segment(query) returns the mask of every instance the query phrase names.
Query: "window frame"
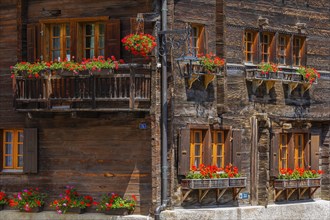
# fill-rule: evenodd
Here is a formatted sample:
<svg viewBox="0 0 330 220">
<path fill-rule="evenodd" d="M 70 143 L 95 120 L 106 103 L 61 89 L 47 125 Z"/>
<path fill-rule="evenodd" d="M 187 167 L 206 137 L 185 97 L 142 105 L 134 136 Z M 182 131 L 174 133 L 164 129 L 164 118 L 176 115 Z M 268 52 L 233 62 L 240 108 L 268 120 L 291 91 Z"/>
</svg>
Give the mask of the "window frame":
<svg viewBox="0 0 330 220">
<path fill-rule="evenodd" d="M 19 148 L 18 150 L 20 143 L 23 147 L 24 139 L 23 137 L 23 142 L 19 142 L 18 136 L 19 138 L 19 133 L 22 133 L 24 136 L 23 129 L 4 129 L 2 133 L 3 137 L 3 153 L 2 157 L 3 161 L 2 168 L 5 170 L 23 170 L 24 164 L 20 167 L 18 163 L 19 163 L 19 157 L 22 157 L 22 161 L 23 159 L 24 154 L 19 154 Z M 7 154 L 6 153 L 6 144 L 7 144 L 10 143 L 12 144 L 12 154 Z M 6 157 L 10 156 L 11 155 L 12 159 L 12 166 L 6 166 Z M 12 135 L 12 140 L 11 142 L 7 142 L 6 139 L 6 133 L 9 133 L 7 132 L 11 132 L 13 136 Z"/>
<path fill-rule="evenodd" d="M 195 166 L 199 167 L 198 166 L 203 163 L 203 130 L 198 129 L 194 129 L 190 131 L 190 167 Z M 200 152 L 199 156 L 196 156 L 195 150 L 196 148 L 196 144 L 199 144 L 199 152 Z M 196 134 L 200 135 L 200 143 L 196 143 L 195 140 Z M 196 157 L 199 158 L 199 163 L 197 166 L 195 163 Z"/>
<path fill-rule="evenodd" d="M 293 66 L 299 66 L 303 65 L 303 56 L 304 56 L 303 52 L 304 48 L 305 38 L 304 38 L 300 36 L 293 36 L 292 55 L 293 53 L 292 57 L 293 61 L 292 61 Z M 297 46 L 296 41 L 297 39 L 299 42 L 299 44 Z"/>
<path fill-rule="evenodd" d="M 280 134 L 280 138 L 279 153 L 279 167 L 277 168 L 281 169 L 284 168 L 288 168 L 289 158 L 289 138 L 287 133 L 282 133 Z M 285 158 L 282 157 L 282 152 L 284 147 L 285 149 L 286 148 Z M 285 160 L 285 165 L 283 168 L 283 160 Z M 285 141 L 283 142 L 283 140 L 284 136 L 285 137 Z M 285 147 L 283 145 L 285 142 Z"/>
<path fill-rule="evenodd" d="M 277 56 L 278 64 L 283 65 L 287 65 L 291 62 L 287 59 L 289 59 L 290 55 L 289 56 L 290 50 L 290 36 L 285 35 L 283 34 L 279 34 L 278 37 L 277 52 Z M 281 45 L 281 38 L 284 38 L 284 45 Z M 281 54 L 281 48 L 284 48 L 284 50 L 283 54 Z M 284 62 L 282 64 L 281 61 L 281 57 L 283 57 Z"/>
<path fill-rule="evenodd" d="M 219 157 L 220 159 L 220 167 L 224 167 L 225 165 L 225 146 L 224 131 L 222 130 L 211 130 L 212 135 L 212 139 L 211 143 L 212 147 L 212 165 L 217 165 L 219 168 L 218 162 Z M 218 134 L 221 133 L 221 136 L 222 142 L 219 142 L 218 138 Z M 219 156 L 218 148 L 220 144 L 221 149 L 221 153 Z"/>
<path fill-rule="evenodd" d="M 257 52 L 257 40 L 258 32 L 250 30 L 245 30 L 244 35 L 244 39 L 243 37 L 244 43 L 244 58 L 245 62 L 252 63 L 254 63 L 256 60 L 258 55 Z M 247 41 L 248 36 L 246 35 L 251 34 L 251 40 L 249 41 Z M 250 59 L 248 59 L 248 54 L 250 54 Z M 248 44 L 251 44 L 251 47 L 248 46 Z"/>
<path fill-rule="evenodd" d="M 77 36 L 81 38 L 82 45 L 81 49 L 81 53 L 85 59 L 101 56 L 105 57 L 105 33 L 106 23 L 101 21 L 96 21 L 98 22 L 80 22 L 79 21 L 78 26 L 81 26 L 82 29 L 81 36 Z M 87 25 L 90 24 L 94 25 L 94 35 L 90 35 L 90 36 L 94 36 L 94 49 L 93 47 L 94 52 L 94 56 L 90 57 L 87 57 L 85 54 L 86 50 L 92 48 L 87 48 L 86 45 L 86 37 L 87 39 L 86 32 L 86 25 Z M 104 38 L 103 43 L 103 47 L 100 48 L 103 49 L 103 54 L 100 53 L 100 49 L 99 45 L 100 41 L 100 37 Z M 100 24 L 102 24 L 104 25 L 103 30 L 104 28 L 104 34 L 103 32 L 102 36 L 100 34 Z"/>
<path fill-rule="evenodd" d="M 190 41 L 191 51 L 188 51 L 189 54 L 190 52 L 192 56 L 204 55 L 207 53 L 206 42 L 207 40 L 205 34 L 206 32 L 205 25 L 201 24 L 194 23 L 190 24 L 191 28 L 191 32 Z"/>
<path fill-rule="evenodd" d="M 271 52 L 271 46 L 272 38 L 271 34 L 267 32 L 263 32 L 262 34 L 261 32 L 261 43 L 260 41 L 261 47 L 261 62 L 265 62 L 266 63 L 270 62 Z M 265 36 L 267 36 L 267 42 L 265 42 Z M 266 55 L 267 57 L 265 60 Z"/>
<path fill-rule="evenodd" d="M 296 167 L 300 167 L 300 168 L 305 166 L 304 162 L 305 156 L 306 145 L 305 138 L 305 134 L 303 133 L 295 133 L 294 136 L 294 168 Z M 301 155 L 299 155 L 299 149 L 301 146 Z M 301 145 L 299 145 L 299 140 L 301 143 Z M 299 162 L 300 159 L 300 164 Z"/>
<path fill-rule="evenodd" d="M 71 53 L 72 55 L 71 47 L 68 47 L 67 48 L 66 42 L 66 38 L 69 37 L 70 39 L 70 46 L 71 46 L 72 42 L 71 35 L 71 27 L 70 23 L 52 23 L 47 25 L 46 26 L 45 28 L 48 28 L 49 35 L 49 39 L 47 39 L 49 43 L 49 45 L 44 45 L 48 48 L 49 52 L 48 56 L 50 61 L 51 59 L 52 61 L 56 60 L 59 60 L 58 58 L 53 58 L 53 38 L 54 40 L 53 31 L 53 27 L 56 25 L 60 25 L 60 34 L 58 38 L 60 39 L 60 49 L 59 47 L 60 53 L 60 60 L 61 60 L 67 59 L 66 52 L 68 49 L 70 52 L 70 60 L 71 58 Z M 69 25 L 69 29 L 70 35 L 67 35 L 66 30 L 66 25 Z"/>
</svg>

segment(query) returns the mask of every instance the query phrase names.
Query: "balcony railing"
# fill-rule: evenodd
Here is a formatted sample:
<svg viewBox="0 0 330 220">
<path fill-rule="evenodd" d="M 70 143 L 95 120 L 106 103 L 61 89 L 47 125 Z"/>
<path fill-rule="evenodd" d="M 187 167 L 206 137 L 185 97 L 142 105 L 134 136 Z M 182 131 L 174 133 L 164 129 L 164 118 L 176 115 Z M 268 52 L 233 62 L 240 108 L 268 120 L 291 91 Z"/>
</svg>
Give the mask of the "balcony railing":
<svg viewBox="0 0 330 220">
<path fill-rule="evenodd" d="M 13 79 L 14 95 L 14 105 L 17 111 L 85 111 L 149 111 L 150 107 L 151 87 L 151 70 L 149 65 L 127 64 L 122 64 L 115 73 L 79 75 L 69 74 L 71 75 L 51 75 L 47 74 L 38 78 L 31 78 L 16 77 Z"/>
</svg>

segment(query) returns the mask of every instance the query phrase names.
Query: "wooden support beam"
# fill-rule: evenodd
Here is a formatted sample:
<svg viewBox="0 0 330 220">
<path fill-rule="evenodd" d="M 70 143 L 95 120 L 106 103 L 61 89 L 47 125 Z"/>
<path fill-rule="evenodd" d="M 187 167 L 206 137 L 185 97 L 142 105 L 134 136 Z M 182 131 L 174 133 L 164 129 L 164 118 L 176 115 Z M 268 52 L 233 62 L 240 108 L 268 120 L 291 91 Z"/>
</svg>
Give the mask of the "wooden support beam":
<svg viewBox="0 0 330 220">
<path fill-rule="evenodd" d="M 267 94 L 269 94 L 270 90 L 274 87 L 275 83 L 275 81 L 273 80 L 267 80 L 266 82 L 265 80 L 266 90 Z"/>
<path fill-rule="evenodd" d="M 227 190 L 229 188 L 226 188 L 222 189 L 216 189 L 216 200 L 218 203 L 220 199 L 224 194 Z"/>
<path fill-rule="evenodd" d="M 291 95 L 292 91 L 297 87 L 299 83 L 297 82 L 289 82 L 288 85 L 288 96 Z"/>
<path fill-rule="evenodd" d="M 301 198 L 304 194 L 309 188 L 307 187 L 305 188 L 299 188 L 298 193 L 298 199 L 302 199 Z"/>
<path fill-rule="evenodd" d="M 309 193 L 311 194 L 309 194 L 309 198 L 312 198 L 313 195 L 319 187 L 318 185 L 316 188 L 315 186 L 315 190 L 314 188 L 313 190 L 311 186 Z"/>
<path fill-rule="evenodd" d="M 290 200 L 289 199 L 297 189 L 298 188 L 293 188 L 291 189 L 287 189 L 287 193 L 288 192 L 286 200 Z"/>
<path fill-rule="evenodd" d="M 263 80 L 259 79 L 255 79 L 253 80 L 252 81 L 252 90 L 253 94 L 255 94 L 257 89 L 258 89 L 259 85 L 260 87 L 263 82 Z"/>
<path fill-rule="evenodd" d="M 202 201 L 208 193 L 210 190 L 211 189 L 208 189 L 203 192 L 203 190 L 201 189 L 199 189 L 199 203 L 203 202 Z"/>
<path fill-rule="evenodd" d="M 304 83 L 303 82 L 301 92 L 301 96 L 303 96 L 307 90 L 308 91 L 312 86 L 312 84 L 308 83 Z"/>
<path fill-rule="evenodd" d="M 233 199 L 234 201 L 237 200 L 237 197 L 240 192 L 243 188 L 246 188 L 244 187 L 234 187 L 233 190 Z"/>
<path fill-rule="evenodd" d="M 210 83 L 215 79 L 215 75 L 213 74 L 205 74 L 204 77 L 204 87 L 206 90 L 209 84 Z"/>
<path fill-rule="evenodd" d="M 190 78 L 188 80 L 188 84 L 190 90 L 191 88 L 193 83 L 198 79 L 200 75 L 196 74 L 192 74 Z"/>
<path fill-rule="evenodd" d="M 193 190 L 194 189 L 190 189 L 185 193 L 184 192 L 183 198 L 183 202 Z"/>
<path fill-rule="evenodd" d="M 276 191 L 278 190 L 276 188 L 274 191 L 274 198 L 275 202 L 280 195 L 282 195 L 280 194 L 286 190 L 284 189 L 279 189 L 277 193 Z"/>
</svg>

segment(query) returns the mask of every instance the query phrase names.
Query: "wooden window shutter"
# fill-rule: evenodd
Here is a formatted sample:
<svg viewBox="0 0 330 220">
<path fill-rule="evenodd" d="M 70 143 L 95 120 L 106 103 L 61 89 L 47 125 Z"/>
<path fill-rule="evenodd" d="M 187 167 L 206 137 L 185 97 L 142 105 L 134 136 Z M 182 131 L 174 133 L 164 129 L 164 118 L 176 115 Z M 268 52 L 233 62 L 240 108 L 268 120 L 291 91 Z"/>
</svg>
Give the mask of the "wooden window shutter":
<svg viewBox="0 0 330 220">
<path fill-rule="evenodd" d="M 70 35 L 71 37 L 70 42 L 71 40 L 70 44 L 71 48 L 70 46 L 71 57 L 75 57 L 74 61 L 75 59 L 75 62 L 78 57 L 78 53 L 77 50 L 78 52 L 77 44 L 78 40 L 77 42 L 78 34 L 77 36 L 78 32 L 78 26 L 77 22 L 70 22 Z M 81 35 L 80 35 L 78 36 L 83 36 Z"/>
<path fill-rule="evenodd" d="M 295 168 L 295 152 L 294 137 L 295 139 L 294 134 L 290 133 L 292 134 L 288 134 L 288 168 L 293 169 Z"/>
<path fill-rule="evenodd" d="M 130 33 L 134 34 L 137 33 L 144 33 L 144 24 L 143 20 L 142 22 L 137 22 L 136 18 L 130 18 Z"/>
<path fill-rule="evenodd" d="M 242 155 L 241 143 L 242 141 L 242 130 L 240 129 L 238 130 L 233 130 L 232 133 L 232 164 L 235 166 L 241 171 L 241 163 L 243 158 Z"/>
<path fill-rule="evenodd" d="M 311 158 L 310 163 L 311 169 L 318 170 L 319 168 L 319 158 L 320 152 L 319 154 L 320 138 L 320 134 L 316 133 L 312 133 L 311 136 L 310 148 L 311 154 Z"/>
<path fill-rule="evenodd" d="M 261 59 L 260 58 L 260 52 L 258 51 L 260 51 L 259 47 L 260 49 L 259 41 L 260 43 L 259 37 L 261 37 L 261 34 L 257 32 L 253 32 L 254 37 L 253 48 L 253 63 L 259 63 Z"/>
<path fill-rule="evenodd" d="M 271 37 L 270 52 L 270 62 L 277 63 L 277 45 L 278 45 L 277 41 L 278 37 L 278 33 L 274 34 L 276 35 L 270 35 Z"/>
<path fill-rule="evenodd" d="M 106 23 L 106 30 L 105 39 L 106 42 L 105 47 L 105 57 L 107 58 L 113 56 L 114 56 L 118 59 L 120 59 L 120 48 L 121 50 L 120 43 L 120 19 L 112 19 Z"/>
<path fill-rule="evenodd" d="M 230 140 L 231 136 L 231 132 L 232 131 L 228 130 L 224 132 L 224 162 L 225 166 L 229 164 L 230 162 L 231 164 L 231 156 L 232 154 L 230 144 L 231 146 L 231 142 Z"/>
<path fill-rule="evenodd" d="M 310 149 L 310 145 L 309 141 L 310 139 L 310 135 L 309 133 L 305 133 L 304 136 L 304 161 L 303 165 L 304 163 L 304 168 L 307 169 L 310 164 L 310 156 L 311 154 Z"/>
<path fill-rule="evenodd" d="M 41 53 L 41 25 L 39 24 L 28 24 L 27 27 L 27 61 L 30 62 L 34 62 L 40 59 Z"/>
<path fill-rule="evenodd" d="M 23 153 L 23 172 L 26 173 L 37 173 L 37 168 L 38 156 L 37 158 L 38 152 L 38 146 L 37 129 L 35 128 L 25 128 L 24 131 Z"/>
<path fill-rule="evenodd" d="M 302 66 L 306 66 L 307 62 L 307 54 L 306 56 L 307 51 L 307 47 L 306 40 L 305 38 L 301 38 L 302 42 L 301 55 L 301 64 Z"/>
<path fill-rule="evenodd" d="M 4 154 L 3 149 L 3 140 L 4 142 L 3 137 L 4 139 L 3 135 L 3 131 L 4 130 L 0 129 L 0 145 L 1 143 L 0 150 L 0 171 L 2 170 L 3 166 L 3 152 Z"/>
<path fill-rule="evenodd" d="M 288 50 L 288 56 L 286 62 L 287 65 L 293 65 L 293 35 L 291 35 L 290 39 L 289 37 Z"/>
<path fill-rule="evenodd" d="M 178 175 L 185 175 L 189 172 L 190 168 L 190 129 L 181 129 L 180 132 L 179 139 L 178 158 Z"/>
<path fill-rule="evenodd" d="M 208 52 L 207 43 L 207 34 L 206 27 L 204 26 L 200 26 L 201 30 L 199 34 L 198 45 L 197 44 L 198 48 L 198 54 L 206 54 Z"/>
<path fill-rule="evenodd" d="M 278 176 L 279 172 L 279 156 L 280 158 L 279 151 L 280 137 L 279 133 L 272 133 L 271 147 L 270 152 L 270 175 L 273 176 Z"/>
</svg>

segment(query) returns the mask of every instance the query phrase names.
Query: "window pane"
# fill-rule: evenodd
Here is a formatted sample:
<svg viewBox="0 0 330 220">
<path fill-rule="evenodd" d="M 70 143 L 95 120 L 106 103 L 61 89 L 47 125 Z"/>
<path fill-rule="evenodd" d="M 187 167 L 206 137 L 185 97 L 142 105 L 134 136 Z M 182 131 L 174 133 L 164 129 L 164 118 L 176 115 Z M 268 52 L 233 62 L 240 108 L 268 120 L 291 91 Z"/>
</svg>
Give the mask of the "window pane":
<svg viewBox="0 0 330 220">
<path fill-rule="evenodd" d="M 103 24 L 99 24 L 99 33 L 100 35 L 104 35 L 105 31 L 105 25 Z"/>
<path fill-rule="evenodd" d="M 58 50 L 54 50 L 56 51 L 53 51 L 52 55 L 52 59 L 55 60 L 55 59 L 59 60 L 60 58 L 60 51 Z"/>
<path fill-rule="evenodd" d="M 24 137 L 23 132 L 18 132 L 18 142 L 23 142 Z"/>
<path fill-rule="evenodd" d="M 53 38 L 53 49 L 60 49 L 60 38 Z"/>
<path fill-rule="evenodd" d="M 200 156 L 200 146 L 201 145 L 197 144 L 195 146 L 195 156 Z"/>
<path fill-rule="evenodd" d="M 70 27 L 67 23 L 66 26 L 66 36 L 70 36 Z"/>
<path fill-rule="evenodd" d="M 86 35 L 94 35 L 94 24 L 86 24 Z"/>
<path fill-rule="evenodd" d="M 221 160 L 221 158 L 218 158 L 217 161 L 217 165 L 216 163 L 217 167 L 222 167 Z"/>
<path fill-rule="evenodd" d="M 200 137 L 200 133 L 196 132 L 195 135 L 195 143 L 200 143 L 200 139 L 201 141 Z"/>
<path fill-rule="evenodd" d="M 285 159 L 286 157 L 286 148 L 282 148 L 280 157 L 282 158 L 280 159 Z"/>
<path fill-rule="evenodd" d="M 22 155 L 23 153 L 23 144 L 18 144 L 18 154 Z"/>
<path fill-rule="evenodd" d="M 94 48 L 94 37 L 86 37 L 85 40 L 85 47 L 88 48 Z"/>
<path fill-rule="evenodd" d="M 100 49 L 102 50 L 99 50 L 99 56 L 104 56 L 104 49 Z"/>
<path fill-rule="evenodd" d="M 5 154 L 12 154 L 13 153 L 12 144 L 5 144 Z"/>
<path fill-rule="evenodd" d="M 12 132 L 6 132 L 5 142 L 12 142 L 13 141 L 12 138 L 13 140 L 13 136 Z"/>
<path fill-rule="evenodd" d="M 281 160 L 282 162 L 281 167 L 283 168 L 287 168 L 286 165 L 286 160 Z"/>
<path fill-rule="evenodd" d="M 60 35 L 60 25 L 54 25 L 53 28 L 53 37 L 59 37 Z"/>
<path fill-rule="evenodd" d="M 68 36 L 66 39 L 66 48 L 70 48 L 70 38 Z"/>
<path fill-rule="evenodd" d="M 217 145 L 217 155 L 221 156 L 222 154 L 222 145 Z"/>
<path fill-rule="evenodd" d="M 248 53 L 247 56 L 247 61 L 252 61 L 252 54 Z"/>
<path fill-rule="evenodd" d="M 19 156 L 18 159 L 18 167 L 23 167 L 23 156 Z"/>
<path fill-rule="evenodd" d="M 100 48 L 104 48 L 104 38 L 105 37 L 101 36 L 99 38 L 99 46 Z"/>
<path fill-rule="evenodd" d="M 12 157 L 10 156 L 6 156 L 5 159 L 5 166 L 11 167 L 12 165 L 13 167 L 12 161 Z"/>
<path fill-rule="evenodd" d="M 197 167 L 199 167 L 200 163 L 200 158 L 195 158 L 194 165 Z"/>
<path fill-rule="evenodd" d="M 281 64 L 285 64 L 285 58 L 284 57 L 280 57 L 279 60 L 280 65 Z"/>
<path fill-rule="evenodd" d="M 222 137 L 222 133 L 220 132 L 218 133 L 217 134 L 217 139 L 218 143 L 223 143 Z"/>
</svg>

